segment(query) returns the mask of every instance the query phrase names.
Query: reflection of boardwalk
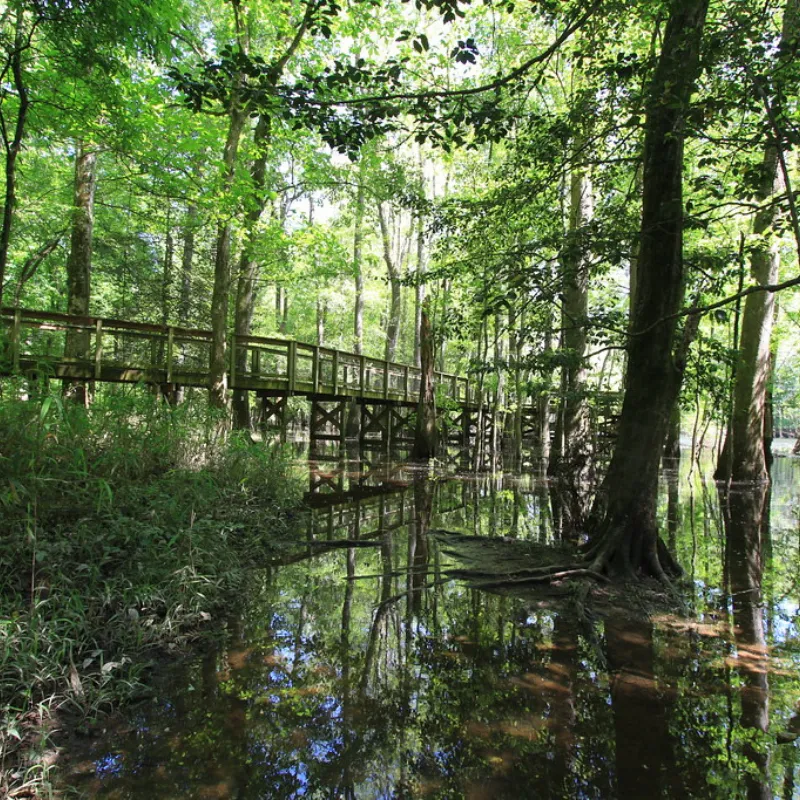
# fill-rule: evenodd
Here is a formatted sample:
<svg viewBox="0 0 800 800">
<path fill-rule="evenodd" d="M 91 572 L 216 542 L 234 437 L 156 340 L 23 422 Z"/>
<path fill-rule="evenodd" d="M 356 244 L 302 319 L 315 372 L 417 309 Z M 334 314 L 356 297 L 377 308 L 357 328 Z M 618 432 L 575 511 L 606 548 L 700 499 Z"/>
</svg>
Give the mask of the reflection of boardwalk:
<svg viewBox="0 0 800 800">
<path fill-rule="evenodd" d="M 330 542 L 341 540 L 352 541 L 378 539 L 386 533 L 401 528 L 414 520 L 417 513 L 413 485 L 403 473 L 404 464 L 387 464 L 385 470 L 379 472 L 373 468 L 359 469 L 359 465 L 344 465 L 332 473 L 329 482 L 320 483 L 313 477 L 316 470 L 312 468 L 311 489 L 306 495 L 306 501 L 310 508 L 308 515 L 307 536 L 309 541 Z M 458 483 L 440 483 L 434 490 L 434 513 L 448 513 L 465 507 L 467 503 L 465 485 Z"/>
</svg>

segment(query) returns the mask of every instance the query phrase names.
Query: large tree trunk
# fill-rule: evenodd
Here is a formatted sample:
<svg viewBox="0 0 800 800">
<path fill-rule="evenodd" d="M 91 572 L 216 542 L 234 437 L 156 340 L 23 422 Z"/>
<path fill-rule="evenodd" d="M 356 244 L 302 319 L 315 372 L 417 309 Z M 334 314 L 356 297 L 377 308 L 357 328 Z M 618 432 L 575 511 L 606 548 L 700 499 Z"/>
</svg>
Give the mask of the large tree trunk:
<svg viewBox="0 0 800 800">
<path fill-rule="evenodd" d="M 10 60 L 11 73 L 18 102 L 13 134 L 9 139 L 5 126 L 3 130 L 3 143 L 6 151 L 5 164 L 5 192 L 0 235 L 0 308 L 3 303 L 3 294 L 16 202 L 17 159 L 22 147 L 30 102 L 25 81 L 23 61 L 23 53 L 28 43 L 24 28 L 24 8 L 21 4 L 17 11 L 13 48 Z"/>
<path fill-rule="evenodd" d="M 378 203 L 378 209 L 379 222 L 381 233 L 384 259 L 387 269 L 391 295 L 389 312 L 387 320 L 387 333 L 385 355 L 386 361 L 394 361 L 400 329 L 401 299 L 401 291 L 399 267 L 393 256 L 391 237 L 384 203 Z"/>
<path fill-rule="evenodd" d="M 256 155 L 251 166 L 252 195 L 245 219 L 245 240 L 240 259 L 234 322 L 234 331 L 236 336 L 248 336 L 251 332 L 256 296 L 256 286 L 258 262 L 255 256 L 255 245 L 258 223 L 266 206 L 265 180 L 270 131 L 270 118 L 263 113 L 259 118 L 255 128 L 253 141 Z M 233 423 L 236 428 L 246 430 L 250 429 L 250 413 L 248 391 L 243 389 L 236 389 L 233 394 Z M 237 371 L 241 375 L 246 369 L 247 350 L 242 347 L 235 356 Z"/>
<path fill-rule="evenodd" d="M 659 466 L 672 408 L 680 387 L 683 366 L 675 360 L 677 317 L 683 302 L 683 208 L 682 191 L 684 120 L 699 70 L 699 53 L 709 0 L 673 0 L 659 59 L 650 87 L 646 107 L 641 245 L 638 268 L 638 285 L 629 346 L 628 379 L 616 445 L 606 477 L 594 505 L 589 556 L 593 570 L 626 574 L 642 572 L 667 580 L 667 571 L 677 567 L 658 537 L 656 514 Z"/>
<path fill-rule="evenodd" d="M 741 320 L 741 332 L 736 365 L 731 423 L 715 477 L 731 479 L 738 482 L 762 482 L 769 479 L 764 447 L 765 404 L 770 374 L 770 343 L 774 318 L 775 296 L 772 292 L 757 292 L 747 296 Z M 756 246 L 751 256 L 751 275 L 755 283 L 763 285 L 778 283 L 780 257 L 777 238 L 772 233 L 780 213 L 779 205 L 769 201 L 784 189 L 779 165 L 779 151 L 775 141 L 766 145 L 761 168 L 761 182 L 757 198 L 762 207 L 754 218 L 753 231 Z M 798 17 L 799 7 L 797 0 L 788 0 L 784 14 L 778 61 L 779 65 L 792 58 L 800 21 Z"/>
<path fill-rule="evenodd" d="M 73 212 L 70 252 L 67 263 L 67 314 L 88 317 L 90 304 L 94 217 L 94 200 L 96 184 L 97 152 L 93 146 L 81 141 L 77 147 L 75 161 Z M 65 341 L 64 357 L 85 361 L 89 360 L 90 335 L 86 329 L 78 332 L 68 331 Z M 72 383 L 65 382 L 64 391 L 79 404 L 86 405 L 88 401 L 87 383 L 83 382 Z"/>
<path fill-rule="evenodd" d="M 731 478 L 735 481 L 760 482 L 769 480 L 764 448 L 765 403 L 770 374 L 770 343 L 774 317 L 775 295 L 770 292 L 757 292 L 747 296 L 742 317 L 742 327 L 734 389 L 734 399 L 731 430 L 733 445 Z M 751 275 L 755 282 L 762 285 L 778 283 L 779 249 L 776 237 L 769 238 L 776 223 L 779 212 L 778 205 L 768 201 L 784 189 L 779 167 L 779 157 L 777 145 L 771 142 L 766 146 L 762 167 L 762 181 L 758 198 L 764 207 L 756 214 L 753 229 L 754 237 L 760 241 L 751 255 Z M 785 11 L 780 49 L 782 61 L 789 55 L 790 45 L 798 34 L 798 2 L 789 0 Z"/>
<path fill-rule="evenodd" d="M 437 438 L 434 374 L 434 346 L 432 331 L 426 302 L 423 306 L 421 332 L 421 378 L 413 457 L 419 459 L 430 459 L 436 456 L 438 443 Z"/>
<path fill-rule="evenodd" d="M 227 404 L 228 376 L 228 349 L 227 342 L 228 310 L 230 290 L 230 255 L 233 230 L 233 219 L 228 216 L 219 222 L 217 230 L 211 310 L 212 337 L 209 376 L 209 402 L 212 407 L 223 409 Z M 222 189 L 223 195 L 228 195 L 233 185 L 238 149 L 242 131 L 247 117 L 240 105 L 238 96 L 235 92 L 231 101 L 229 124 L 223 155 L 223 174 Z"/>
</svg>

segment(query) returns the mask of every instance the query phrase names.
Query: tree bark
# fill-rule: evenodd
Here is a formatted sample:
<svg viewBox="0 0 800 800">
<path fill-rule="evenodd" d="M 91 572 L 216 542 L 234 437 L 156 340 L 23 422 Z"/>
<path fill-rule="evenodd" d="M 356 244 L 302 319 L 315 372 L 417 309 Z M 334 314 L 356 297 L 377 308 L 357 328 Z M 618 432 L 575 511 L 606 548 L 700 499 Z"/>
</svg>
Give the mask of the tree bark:
<svg viewBox="0 0 800 800">
<path fill-rule="evenodd" d="M 185 327 L 189 323 L 191 307 L 192 279 L 195 244 L 195 231 L 197 226 L 198 210 L 196 204 L 188 203 L 184 224 L 182 260 L 181 265 L 181 286 L 179 306 L 179 324 Z"/>
<path fill-rule="evenodd" d="M 419 459 L 430 459 L 436 456 L 438 448 L 436 418 L 434 374 L 434 347 L 433 336 L 428 311 L 427 302 L 423 306 L 421 333 L 421 378 L 413 457 Z"/>
<path fill-rule="evenodd" d="M 645 125 L 642 222 L 637 291 L 629 347 L 628 378 L 616 444 L 609 468 L 593 509 L 589 555 L 591 567 L 597 571 L 626 574 L 645 572 L 665 581 L 677 566 L 658 537 L 656 514 L 659 466 L 672 408 L 678 396 L 683 366 L 675 360 L 677 317 L 683 302 L 683 206 L 682 193 L 684 120 L 699 71 L 699 55 L 709 0 L 673 0 L 658 63 L 648 92 Z"/>
<path fill-rule="evenodd" d="M 224 409 L 227 405 L 228 375 L 228 345 L 227 340 L 228 310 L 230 290 L 230 255 L 233 232 L 232 218 L 229 216 L 219 222 L 217 230 L 211 310 L 212 339 L 209 372 L 209 402 L 212 407 Z M 233 92 L 229 112 L 229 125 L 223 155 L 223 170 L 222 191 L 225 196 L 229 194 L 233 185 L 237 156 L 241 135 L 247 116 L 240 104 L 238 93 Z"/>
<path fill-rule="evenodd" d="M 592 476 L 592 456 L 590 444 L 589 413 L 585 391 L 586 373 L 585 359 L 587 338 L 586 321 L 588 310 L 589 264 L 584 228 L 593 217 L 593 192 L 591 180 L 585 168 L 576 165 L 572 172 L 570 183 L 570 207 L 568 247 L 564 262 L 561 349 L 566 353 L 568 361 L 563 368 L 561 428 L 559 437 L 560 445 L 554 456 L 551 472 L 558 475 L 565 501 L 562 510 L 563 531 L 568 535 L 582 526 L 588 509 L 589 486 Z M 575 147 L 577 153 L 582 149 L 582 143 L 578 142 Z"/>
<path fill-rule="evenodd" d="M 359 180 L 357 192 L 354 219 L 353 252 L 353 272 L 355 287 L 354 318 L 354 337 L 353 344 L 355 353 L 361 355 L 363 348 L 363 306 L 364 300 L 363 296 L 364 288 L 362 257 L 363 235 L 363 223 L 365 208 L 365 186 L 362 166 L 359 173 Z"/>
<path fill-rule="evenodd" d="M 378 214 L 382 240 L 384 261 L 386 265 L 391 294 L 389 312 L 387 320 L 387 327 L 385 357 L 386 361 L 394 361 L 399 334 L 401 307 L 401 290 L 399 268 L 392 254 L 391 239 L 385 207 L 384 203 L 378 203 Z"/>
<path fill-rule="evenodd" d="M 253 141 L 256 154 L 251 167 L 252 194 L 248 209 L 245 215 L 245 242 L 241 254 L 237 286 L 234 322 L 234 331 L 236 336 L 247 336 L 251 333 L 256 297 L 256 284 L 258 268 L 258 262 L 255 256 L 255 246 L 258 223 L 267 204 L 267 197 L 265 191 L 265 183 L 270 134 L 270 118 L 264 114 L 260 114 L 253 136 Z M 235 428 L 249 430 L 251 426 L 248 390 L 239 389 L 233 391 L 233 423 Z M 242 347 L 235 356 L 237 371 L 241 375 L 246 369 L 247 351 Z"/>
<path fill-rule="evenodd" d="M 67 262 L 67 314 L 88 317 L 90 304 L 94 217 L 94 202 L 97 173 L 97 150 L 92 146 L 82 141 L 77 144 L 75 162 L 73 212 L 70 253 Z M 64 357 L 85 361 L 89 360 L 90 335 L 88 331 L 68 331 L 65 340 Z M 86 382 L 65 382 L 64 389 L 66 394 L 80 404 L 87 405 L 89 398 Z"/>
<path fill-rule="evenodd" d="M 422 307 L 425 296 L 424 274 L 425 270 L 425 247 L 424 224 L 421 214 L 417 220 L 416 261 L 415 288 L 415 311 L 414 334 L 414 363 L 418 368 L 421 364 L 420 345 L 420 333 L 422 313 Z"/>
<path fill-rule="evenodd" d="M 7 138 L 5 123 L 3 127 L 3 143 L 6 151 L 5 164 L 5 192 L 2 219 L 2 226 L 0 230 L 0 308 L 3 303 L 3 294 L 17 197 L 16 193 L 17 159 L 22 147 L 30 101 L 25 81 L 23 61 L 23 52 L 29 44 L 24 31 L 24 10 L 22 4 L 18 9 L 10 64 L 14 87 L 19 101 L 12 139 Z"/>
</svg>

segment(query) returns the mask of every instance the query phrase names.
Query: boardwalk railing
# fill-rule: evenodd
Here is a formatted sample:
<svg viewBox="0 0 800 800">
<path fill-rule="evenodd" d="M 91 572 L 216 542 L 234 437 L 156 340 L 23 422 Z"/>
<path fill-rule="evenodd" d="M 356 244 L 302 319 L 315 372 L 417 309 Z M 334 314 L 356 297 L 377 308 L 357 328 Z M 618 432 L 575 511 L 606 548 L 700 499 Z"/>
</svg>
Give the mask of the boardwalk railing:
<svg viewBox="0 0 800 800">
<path fill-rule="evenodd" d="M 203 387 L 209 385 L 211 331 L 96 317 L 84 317 L 24 309 L 4 308 L 0 310 L 0 371 L 19 373 L 42 373 L 58 378 L 95 381 L 164 384 Z M 326 347 L 278 338 L 230 335 L 230 358 L 228 374 L 230 388 L 303 395 L 320 399 L 349 397 L 414 404 L 419 396 L 421 372 L 418 368 Z M 468 379 L 447 373 L 434 373 L 439 395 L 461 406 L 476 405 L 478 392 Z M 67 339 L 80 342 L 81 358 L 64 356 Z"/>
</svg>

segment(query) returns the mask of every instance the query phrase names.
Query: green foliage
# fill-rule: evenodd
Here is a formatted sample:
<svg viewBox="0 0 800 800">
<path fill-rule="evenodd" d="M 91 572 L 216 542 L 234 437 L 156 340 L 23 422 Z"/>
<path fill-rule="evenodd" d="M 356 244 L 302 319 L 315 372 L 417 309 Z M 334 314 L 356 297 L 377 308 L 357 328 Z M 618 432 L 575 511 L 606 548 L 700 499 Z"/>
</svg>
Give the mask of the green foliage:
<svg viewBox="0 0 800 800">
<path fill-rule="evenodd" d="M 11 719 L 22 718 L 39 702 L 85 716 L 139 693 L 146 653 L 156 647 L 173 647 L 209 628 L 233 605 L 247 570 L 263 562 L 290 525 L 290 511 L 300 500 L 283 451 L 235 439 L 223 445 L 213 443 L 214 421 L 191 402 L 174 411 L 155 398 L 113 391 L 96 402 L 88 413 L 48 393 L 38 402 L 22 403 L 6 397 L 0 404 L 0 504 L 3 519 L 0 560 L 0 707 Z"/>
</svg>

